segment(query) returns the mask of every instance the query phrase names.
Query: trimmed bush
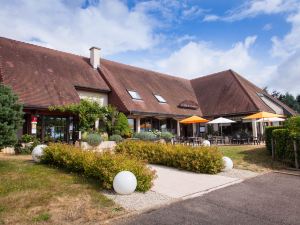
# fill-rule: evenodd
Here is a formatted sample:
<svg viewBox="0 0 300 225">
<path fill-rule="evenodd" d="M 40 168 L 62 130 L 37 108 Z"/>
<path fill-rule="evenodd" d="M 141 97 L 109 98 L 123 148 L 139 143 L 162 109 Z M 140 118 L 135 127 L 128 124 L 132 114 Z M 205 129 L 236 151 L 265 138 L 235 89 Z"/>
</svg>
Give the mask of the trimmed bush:
<svg viewBox="0 0 300 225">
<path fill-rule="evenodd" d="M 174 136 L 172 133 L 168 132 L 163 132 L 160 134 L 160 138 L 163 139 L 167 142 L 171 142 L 171 141 Z"/>
<path fill-rule="evenodd" d="M 137 138 L 141 140 L 148 141 L 153 141 L 158 139 L 156 135 L 154 133 L 150 132 L 139 132 L 141 133 L 136 133 L 132 136 L 135 138 Z"/>
<path fill-rule="evenodd" d="M 289 137 L 289 131 L 286 129 L 276 129 L 272 131 L 272 136 L 274 140 L 275 144 L 275 155 L 277 159 L 283 160 L 285 159 L 285 155 L 287 152 L 289 142 L 291 141 Z"/>
<path fill-rule="evenodd" d="M 87 142 L 89 145 L 94 146 L 94 147 L 99 145 L 102 141 L 102 139 L 100 135 L 96 133 L 92 133 L 88 134 L 87 138 Z"/>
<path fill-rule="evenodd" d="M 79 148 L 67 144 L 55 143 L 56 144 L 51 144 L 46 148 L 44 150 L 44 154 L 42 157 L 41 162 L 47 164 L 54 165 L 68 170 L 73 172 L 82 173 L 89 177 L 93 178 L 98 179 L 102 187 L 108 189 L 112 189 L 113 180 L 115 176 L 118 172 L 126 170 L 134 173 L 137 179 L 137 191 L 145 192 L 151 188 L 153 179 L 155 178 L 155 172 L 150 170 L 144 162 L 140 160 L 134 159 L 129 159 L 126 155 L 122 154 L 114 154 L 107 152 L 103 153 L 99 153 L 87 151 L 83 151 Z"/>
<path fill-rule="evenodd" d="M 271 155 L 272 153 L 272 132 L 277 129 L 282 129 L 283 127 L 281 126 L 275 127 L 269 126 L 271 127 L 266 127 L 265 130 L 265 136 L 266 144 L 266 148 Z"/>
<path fill-rule="evenodd" d="M 150 163 L 163 165 L 177 168 L 189 171 L 200 173 L 205 173 L 214 174 L 220 172 L 223 166 L 222 159 L 222 154 L 218 151 L 216 147 L 194 147 L 179 145 L 175 145 L 156 143 L 152 142 L 138 141 L 125 141 L 117 145 L 115 151 L 118 153 L 124 153 L 139 159 L 146 160 Z"/>
<path fill-rule="evenodd" d="M 121 142 L 123 139 L 120 135 L 115 134 L 109 137 L 110 142 L 111 141 L 115 141 L 117 143 Z"/>
</svg>

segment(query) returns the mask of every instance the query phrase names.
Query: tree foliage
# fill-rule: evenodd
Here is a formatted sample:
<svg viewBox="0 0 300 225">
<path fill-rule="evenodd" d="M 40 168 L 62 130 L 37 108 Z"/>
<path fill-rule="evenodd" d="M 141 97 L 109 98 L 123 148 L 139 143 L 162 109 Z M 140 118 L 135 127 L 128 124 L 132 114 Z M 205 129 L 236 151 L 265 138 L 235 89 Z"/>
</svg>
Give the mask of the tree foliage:
<svg viewBox="0 0 300 225">
<path fill-rule="evenodd" d="M 96 120 L 103 117 L 104 112 L 104 108 L 100 106 L 97 102 L 82 99 L 79 104 L 73 104 L 61 106 L 52 106 L 48 109 L 52 111 L 57 110 L 61 112 L 68 112 L 79 116 L 79 130 L 82 131 L 89 131 L 94 129 Z"/>
<path fill-rule="evenodd" d="M 0 85 L 0 149 L 7 146 L 11 146 L 17 143 L 17 131 L 21 128 L 23 120 L 23 107 L 22 105 L 18 103 L 18 96 L 13 93 L 12 89 L 8 87 L 1 84 Z"/>
<path fill-rule="evenodd" d="M 131 135 L 131 130 L 129 126 L 127 118 L 124 114 L 120 112 L 114 107 L 110 105 L 105 107 L 101 106 L 96 102 L 88 100 L 81 100 L 80 103 L 62 106 L 55 106 L 49 107 L 49 110 L 57 110 L 63 112 L 69 112 L 79 116 L 79 131 L 88 131 L 95 130 L 95 123 L 99 118 L 100 130 L 107 132 L 109 136 L 114 134 L 118 134 L 124 137 L 127 137 Z"/>
<path fill-rule="evenodd" d="M 274 90 L 271 95 L 279 100 L 284 103 L 291 108 L 300 113 L 300 95 L 299 95 L 296 97 L 295 97 L 291 94 L 287 92 L 285 94 L 279 93 L 281 92 Z"/>
</svg>

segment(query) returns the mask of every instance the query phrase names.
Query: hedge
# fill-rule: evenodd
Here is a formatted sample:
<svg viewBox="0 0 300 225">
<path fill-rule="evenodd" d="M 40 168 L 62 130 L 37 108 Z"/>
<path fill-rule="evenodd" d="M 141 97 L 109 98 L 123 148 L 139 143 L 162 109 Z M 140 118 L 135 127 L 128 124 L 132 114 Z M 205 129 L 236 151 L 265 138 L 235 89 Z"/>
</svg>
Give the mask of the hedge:
<svg viewBox="0 0 300 225">
<path fill-rule="evenodd" d="M 163 165 L 194 172 L 201 173 L 205 173 L 214 174 L 220 172 L 223 166 L 222 155 L 216 147 L 195 147 L 179 145 L 164 144 L 142 141 L 125 141 L 116 146 L 115 152 L 119 153 L 124 153 L 136 158 L 143 160 L 146 160 L 150 163 Z"/>
<path fill-rule="evenodd" d="M 53 165 L 66 169 L 70 171 L 84 174 L 85 176 L 94 178 L 98 179 L 102 187 L 108 189 L 112 189 L 113 180 L 116 174 L 121 171 L 125 170 L 130 171 L 135 174 L 137 181 L 137 191 L 145 192 L 151 188 L 153 183 L 152 182 L 155 177 L 155 172 L 151 170 L 147 167 L 146 163 L 140 160 L 136 159 L 129 159 L 127 155 L 121 154 L 113 154 L 109 152 L 101 153 L 92 152 L 88 151 L 84 151 L 79 148 L 75 147 L 71 145 L 58 143 L 54 144 L 50 144 L 47 148 L 44 149 L 44 153 L 41 159 L 42 163 Z"/>
<path fill-rule="evenodd" d="M 289 131 L 286 129 L 276 129 L 272 131 L 272 136 L 274 140 L 275 155 L 277 159 L 284 160 L 286 156 L 286 154 L 288 150 L 288 145 L 291 141 L 289 137 Z"/>
<path fill-rule="evenodd" d="M 266 147 L 269 153 L 272 154 L 272 134 L 273 130 L 280 129 L 284 128 L 282 126 L 278 126 L 276 127 L 266 127 L 265 130 L 265 135 Z"/>
</svg>

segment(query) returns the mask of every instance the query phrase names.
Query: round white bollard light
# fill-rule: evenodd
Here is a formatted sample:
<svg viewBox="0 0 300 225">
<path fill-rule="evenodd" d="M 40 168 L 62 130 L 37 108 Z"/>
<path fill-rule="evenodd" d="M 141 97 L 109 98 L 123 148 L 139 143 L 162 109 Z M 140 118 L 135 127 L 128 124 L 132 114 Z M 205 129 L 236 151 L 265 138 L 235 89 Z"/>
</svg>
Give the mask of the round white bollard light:
<svg viewBox="0 0 300 225">
<path fill-rule="evenodd" d="M 208 147 L 210 146 L 210 141 L 206 140 L 203 141 L 203 146 Z"/>
<path fill-rule="evenodd" d="M 224 167 L 222 171 L 228 171 L 232 169 L 233 168 L 233 164 L 232 160 L 228 157 L 223 157 L 222 159 L 223 161 Z"/>
<path fill-rule="evenodd" d="M 33 149 L 32 153 L 32 157 L 35 162 L 40 162 L 40 159 L 43 154 L 43 149 L 47 147 L 47 145 L 38 145 Z"/>
<path fill-rule="evenodd" d="M 133 193 L 135 191 L 137 184 L 137 180 L 135 176 L 132 172 L 128 171 L 120 171 L 115 177 L 113 181 L 113 187 L 115 191 L 119 194 L 125 195 Z"/>
</svg>

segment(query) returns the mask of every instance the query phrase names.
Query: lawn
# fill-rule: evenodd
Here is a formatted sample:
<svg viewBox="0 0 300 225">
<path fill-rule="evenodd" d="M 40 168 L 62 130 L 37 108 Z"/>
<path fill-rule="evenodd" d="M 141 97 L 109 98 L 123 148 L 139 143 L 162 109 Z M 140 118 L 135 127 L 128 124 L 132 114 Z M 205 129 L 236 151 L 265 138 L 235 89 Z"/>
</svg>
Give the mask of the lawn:
<svg viewBox="0 0 300 225">
<path fill-rule="evenodd" d="M 234 163 L 234 167 L 240 169 L 245 169 L 250 170 L 256 172 L 265 172 L 274 169 L 280 169 L 285 168 L 283 164 L 279 162 L 274 162 L 264 146 L 250 145 L 242 145 L 238 146 L 219 146 L 218 149 L 222 152 L 224 156 L 228 156 L 232 159 Z"/>
<path fill-rule="evenodd" d="M 102 195 L 98 184 L 94 181 L 75 174 L 71 174 L 58 169 L 39 164 L 36 164 L 31 161 L 30 156 L 6 156 L 0 153 L 0 224 L 95 224 L 99 224 L 103 221 L 118 215 L 124 213 L 124 210 Z"/>
</svg>

